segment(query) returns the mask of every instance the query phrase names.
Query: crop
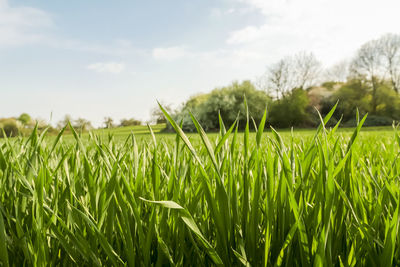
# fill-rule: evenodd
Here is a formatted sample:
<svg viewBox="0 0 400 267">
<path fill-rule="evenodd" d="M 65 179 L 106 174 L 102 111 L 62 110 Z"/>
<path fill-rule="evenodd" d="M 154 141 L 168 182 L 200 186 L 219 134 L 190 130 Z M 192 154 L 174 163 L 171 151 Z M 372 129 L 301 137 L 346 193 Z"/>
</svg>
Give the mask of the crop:
<svg viewBox="0 0 400 267">
<path fill-rule="evenodd" d="M 35 128 L 29 138 L 4 139 L 0 144 L 0 259 L 3 266 L 35 265 L 40 266 L 92 266 L 96 265 L 115 266 L 208 266 L 212 265 L 237 266 L 400 266 L 399 212 L 400 176 L 399 152 L 400 138 L 395 129 L 390 137 L 376 134 L 360 136 L 360 131 L 365 118 L 357 118 L 358 124 L 351 135 L 338 133 L 337 128 L 328 129 L 324 126 L 333 114 L 334 108 L 322 121 L 314 135 L 307 137 L 296 137 L 294 133 L 284 137 L 273 129 L 268 134 L 264 133 L 266 113 L 254 133 L 248 131 L 251 120 L 247 117 L 243 134 L 238 132 L 238 121 L 226 128 L 220 118 L 220 133 L 208 136 L 194 117 L 193 121 L 198 131 L 198 137 L 187 137 L 177 124 L 165 113 L 176 132 L 175 136 L 160 140 L 153 133 L 149 139 L 138 140 L 132 133 L 124 142 L 116 141 L 112 135 L 105 138 L 92 134 L 86 139 L 73 132 L 75 139 L 72 143 L 64 140 L 63 131 L 54 139 L 47 137 L 45 132 L 39 134 Z"/>
</svg>

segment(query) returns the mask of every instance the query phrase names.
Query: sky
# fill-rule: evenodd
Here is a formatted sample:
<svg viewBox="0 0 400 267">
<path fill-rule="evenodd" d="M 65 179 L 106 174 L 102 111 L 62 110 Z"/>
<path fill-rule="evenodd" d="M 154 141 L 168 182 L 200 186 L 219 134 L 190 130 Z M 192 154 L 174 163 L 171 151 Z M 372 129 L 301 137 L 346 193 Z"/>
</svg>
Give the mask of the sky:
<svg viewBox="0 0 400 267">
<path fill-rule="evenodd" d="M 387 33 L 400 33 L 400 0 L 189 0 L 112 0 L 72 0 L 66 1 L 44 0 L 0 0 L 0 117 L 16 116 L 25 112 L 54 124 L 68 114 L 75 118 L 82 117 L 90 120 L 96 126 L 100 126 L 107 115 L 117 122 L 123 118 L 150 119 L 150 110 L 157 105 L 157 100 L 177 107 L 190 96 L 229 84 L 233 81 L 252 80 L 266 72 L 267 66 L 286 56 L 302 51 L 313 52 L 326 67 L 352 56 L 363 43 Z"/>
</svg>

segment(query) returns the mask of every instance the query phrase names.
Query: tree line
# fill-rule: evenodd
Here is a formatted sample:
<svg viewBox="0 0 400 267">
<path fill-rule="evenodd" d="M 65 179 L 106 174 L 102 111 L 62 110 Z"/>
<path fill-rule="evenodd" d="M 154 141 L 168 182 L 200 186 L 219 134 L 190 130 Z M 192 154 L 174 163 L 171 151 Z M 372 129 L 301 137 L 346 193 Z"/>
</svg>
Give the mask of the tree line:
<svg viewBox="0 0 400 267">
<path fill-rule="evenodd" d="M 394 34 L 387 34 L 377 39 L 368 41 L 359 48 L 351 59 L 342 61 L 329 68 L 325 69 L 313 53 L 301 52 L 294 55 L 285 57 L 270 65 L 264 75 L 253 81 L 233 82 L 231 85 L 215 89 L 209 93 L 192 96 L 175 111 L 173 115 L 176 120 L 182 123 L 182 127 L 188 131 L 196 130 L 190 119 L 190 112 L 198 119 L 207 130 L 215 130 L 219 127 L 218 113 L 227 124 L 233 123 L 236 119 L 243 120 L 246 115 L 243 102 L 246 95 L 250 115 L 256 123 L 260 120 L 265 108 L 268 112 L 268 123 L 275 127 L 312 127 L 318 124 L 320 119 L 317 110 L 324 116 L 339 100 L 338 111 L 334 116 L 333 123 L 341 120 L 343 126 L 354 126 L 357 108 L 361 114 L 370 113 L 365 125 L 373 126 L 388 125 L 400 119 L 400 35 Z"/>
<path fill-rule="evenodd" d="M 39 132 L 46 129 L 50 134 L 53 133 L 55 134 L 65 127 L 67 132 L 70 131 L 69 124 L 78 132 L 86 132 L 95 129 L 90 121 L 86 119 L 82 118 L 73 119 L 70 115 L 65 115 L 63 119 L 57 122 L 58 123 L 54 126 L 50 124 L 44 120 L 31 118 L 30 114 L 23 113 L 18 117 L 0 118 L 0 138 L 5 136 L 10 137 L 28 134 L 36 127 Z M 112 128 L 134 126 L 143 124 L 143 122 L 134 118 L 127 118 L 121 119 L 119 123 L 117 123 L 110 117 L 105 117 L 102 124 L 99 128 Z"/>
</svg>

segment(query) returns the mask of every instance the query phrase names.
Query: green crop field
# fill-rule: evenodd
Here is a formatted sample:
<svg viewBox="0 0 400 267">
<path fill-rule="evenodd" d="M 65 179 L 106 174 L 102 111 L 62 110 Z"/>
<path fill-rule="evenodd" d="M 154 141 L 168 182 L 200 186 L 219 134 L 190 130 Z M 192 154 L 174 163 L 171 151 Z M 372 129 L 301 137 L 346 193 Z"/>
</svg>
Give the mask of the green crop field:
<svg viewBox="0 0 400 267">
<path fill-rule="evenodd" d="M 102 130 L 81 136 L 77 134 L 52 137 L 34 132 L 27 138 L 4 139 L 0 141 L 0 260 L 3 266 L 214 266 L 400 266 L 399 209 L 400 179 L 400 138 L 395 128 L 362 128 L 363 118 L 359 119 L 358 127 L 350 129 L 325 128 L 324 123 L 316 130 L 284 131 L 264 130 L 265 114 L 257 131 L 249 133 L 249 121 L 244 132 L 238 132 L 236 125 L 226 126 L 220 121 L 221 129 L 219 133 L 206 134 L 194 118 L 199 133 L 187 135 L 172 121 L 176 134 L 147 134 L 131 133 L 132 129 Z"/>
<path fill-rule="evenodd" d="M 109 129 L 103 129 L 95 130 L 92 132 L 98 135 L 111 134 L 115 136 L 120 136 L 125 137 L 130 134 L 132 133 L 136 135 L 150 134 L 148 127 L 149 126 L 138 125 L 140 126 L 121 127 Z M 158 133 L 164 130 L 166 126 L 165 124 L 157 124 L 159 125 L 155 125 L 151 126 L 153 133 Z"/>
</svg>

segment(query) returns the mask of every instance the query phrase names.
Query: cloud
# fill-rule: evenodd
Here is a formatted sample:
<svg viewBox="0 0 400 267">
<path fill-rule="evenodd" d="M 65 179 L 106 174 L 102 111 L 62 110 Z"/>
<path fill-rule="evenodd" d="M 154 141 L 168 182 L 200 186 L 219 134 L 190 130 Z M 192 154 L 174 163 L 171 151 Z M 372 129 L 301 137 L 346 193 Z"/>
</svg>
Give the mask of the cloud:
<svg viewBox="0 0 400 267">
<path fill-rule="evenodd" d="M 223 9 L 221 8 L 212 8 L 210 12 L 211 17 L 215 17 L 220 18 L 226 15 L 229 15 L 235 13 L 236 9 L 234 8 Z"/>
<path fill-rule="evenodd" d="M 253 26 L 248 26 L 244 28 L 236 31 L 235 31 L 230 34 L 230 36 L 227 41 L 228 44 L 237 44 L 255 41 L 256 40 L 260 38 L 262 38 L 262 27 L 260 28 Z"/>
<path fill-rule="evenodd" d="M 149 53 L 133 46 L 129 40 L 119 39 L 111 41 L 107 43 L 94 43 L 81 40 L 60 38 L 50 31 L 56 28 L 52 15 L 45 11 L 40 9 L 27 6 L 14 6 L 10 5 L 8 0 L 0 0 L 0 47 L 12 47 L 33 44 L 38 44 L 53 48 L 87 52 L 106 55 L 115 55 L 119 56 L 126 55 L 137 55 L 142 56 Z"/>
<path fill-rule="evenodd" d="M 243 49 L 261 53 L 270 53 L 281 56 L 280 52 L 291 54 L 301 50 L 308 50 L 317 54 L 323 61 L 331 63 L 350 56 L 363 43 L 371 39 L 377 38 L 388 32 L 399 33 L 400 18 L 397 13 L 400 8 L 400 0 L 334 0 L 305 0 L 301 1 L 295 0 L 236 0 L 241 3 L 243 8 L 263 16 L 264 22 L 257 25 L 247 25 L 230 33 L 225 43 L 231 46 L 237 46 Z"/>
<path fill-rule="evenodd" d="M 97 63 L 94 63 L 87 66 L 87 69 L 92 70 L 96 72 L 103 73 L 120 73 L 125 70 L 125 65 L 124 63 L 108 62 L 101 62 Z"/>
<path fill-rule="evenodd" d="M 68 39 L 63 39 L 52 36 L 47 37 L 42 39 L 42 44 L 49 47 L 59 49 L 92 53 L 97 54 L 113 56 L 125 56 L 129 55 L 136 56 L 148 56 L 149 52 L 148 50 L 135 47 L 127 40 L 112 40 L 106 43 L 102 43 L 88 42 L 80 40 Z"/>
<path fill-rule="evenodd" d="M 11 7 L 7 0 L 0 0 L 0 46 L 4 46 L 21 45 L 29 43 L 34 43 L 38 42 L 44 38 L 44 30 L 45 30 L 54 26 L 52 18 L 49 14 L 42 10 L 35 8 L 25 6 Z"/>
<path fill-rule="evenodd" d="M 174 60 L 181 59 L 191 54 L 186 50 L 185 46 L 171 46 L 173 47 L 169 47 L 163 48 L 165 47 L 155 48 L 153 49 L 152 54 L 153 58 L 157 60 L 161 60 L 170 61 Z"/>
</svg>

